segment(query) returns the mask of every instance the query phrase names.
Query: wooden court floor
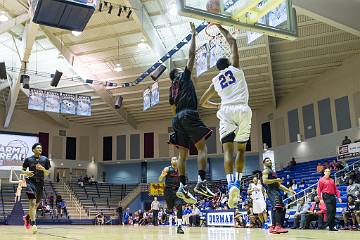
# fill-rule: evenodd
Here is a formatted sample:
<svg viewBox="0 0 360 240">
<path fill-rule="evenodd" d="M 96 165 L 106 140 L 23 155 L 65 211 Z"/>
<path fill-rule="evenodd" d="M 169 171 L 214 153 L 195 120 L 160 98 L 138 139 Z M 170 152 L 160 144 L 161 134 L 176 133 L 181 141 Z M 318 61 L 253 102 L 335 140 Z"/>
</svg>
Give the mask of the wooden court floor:
<svg viewBox="0 0 360 240">
<path fill-rule="evenodd" d="M 38 234 L 34 235 L 30 232 L 26 232 L 24 227 L 16 226 L 6 226 L 2 225 L 0 228 L 0 239 L 3 240 L 113 240 L 174 240 L 238 240 L 306 240 L 316 239 L 333 240 L 345 240 L 360 239 L 360 232 L 352 231 L 343 231 L 335 232 L 311 230 L 290 230 L 288 234 L 274 235 L 269 234 L 264 230 L 258 229 L 226 228 L 184 228 L 185 234 L 181 235 L 176 234 L 176 227 L 161 227 L 127 226 L 72 226 L 68 225 L 64 226 L 39 226 Z"/>
</svg>

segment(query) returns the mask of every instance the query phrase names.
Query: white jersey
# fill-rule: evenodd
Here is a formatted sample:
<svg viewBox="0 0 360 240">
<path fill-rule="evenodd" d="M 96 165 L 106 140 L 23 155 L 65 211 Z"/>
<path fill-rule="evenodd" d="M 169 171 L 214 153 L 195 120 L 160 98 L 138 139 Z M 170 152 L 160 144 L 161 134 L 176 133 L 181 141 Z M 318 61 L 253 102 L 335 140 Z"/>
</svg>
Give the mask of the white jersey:
<svg viewBox="0 0 360 240">
<path fill-rule="evenodd" d="M 223 70 L 215 77 L 212 80 L 215 89 L 221 99 L 221 105 L 232 105 L 243 104 L 248 105 L 249 94 L 247 85 L 243 71 L 232 66 L 230 66 Z"/>
<path fill-rule="evenodd" d="M 256 185 L 252 183 L 250 186 L 250 190 L 253 190 L 252 195 L 253 199 L 264 199 L 263 190 L 263 186 L 260 184 L 256 184 Z"/>
</svg>

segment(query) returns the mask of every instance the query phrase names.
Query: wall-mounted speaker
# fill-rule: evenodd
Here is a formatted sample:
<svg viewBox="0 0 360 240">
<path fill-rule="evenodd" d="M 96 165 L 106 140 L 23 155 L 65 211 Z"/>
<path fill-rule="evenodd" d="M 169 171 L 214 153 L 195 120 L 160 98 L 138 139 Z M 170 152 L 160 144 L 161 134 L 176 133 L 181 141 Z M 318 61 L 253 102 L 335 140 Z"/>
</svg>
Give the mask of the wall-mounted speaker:
<svg viewBox="0 0 360 240">
<path fill-rule="evenodd" d="M 5 62 L 0 62 L 0 79 L 5 80 L 7 79 L 6 67 Z"/>
<path fill-rule="evenodd" d="M 122 107 L 123 97 L 121 96 L 117 96 L 115 100 L 115 105 L 114 103 L 115 109 L 120 109 Z"/>
<path fill-rule="evenodd" d="M 63 73 L 58 71 L 57 69 L 55 73 L 53 76 L 53 78 L 50 85 L 54 87 L 58 87 L 57 86 L 61 78 Z"/>
<path fill-rule="evenodd" d="M 29 81 L 30 83 L 30 79 L 29 75 L 24 75 L 26 74 L 22 75 L 21 75 L 20 79 L 20 83 L 24 84 L 23 85 L 24 90 L 25 89 L 29 89 L 30 88 Z"/>
<path fill-rule="evenodd" d="M 166 66 L 165 65 L 161 65 L 151 74 L 151 78 L 155 81 L 161 76 L 166 69 Z"/>
</svg>

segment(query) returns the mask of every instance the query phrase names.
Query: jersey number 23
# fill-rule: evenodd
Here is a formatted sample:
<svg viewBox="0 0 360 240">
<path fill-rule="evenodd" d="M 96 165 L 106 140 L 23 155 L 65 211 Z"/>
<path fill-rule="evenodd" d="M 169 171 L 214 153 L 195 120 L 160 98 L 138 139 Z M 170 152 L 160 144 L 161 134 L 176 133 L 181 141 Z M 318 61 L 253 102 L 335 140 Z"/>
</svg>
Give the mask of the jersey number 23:
<svg viewBox="0 0 360 240">
<path fill-rule="evenodd" d="M 222 89 L 224 89 L 230 85 L 235 83 L 236 81 L 236 79 L 233 74 L 232 71 L 228 70 L 230 71 L 225 72 L 224 74 L 219 76 L 220 84 Z"/>
</svg>

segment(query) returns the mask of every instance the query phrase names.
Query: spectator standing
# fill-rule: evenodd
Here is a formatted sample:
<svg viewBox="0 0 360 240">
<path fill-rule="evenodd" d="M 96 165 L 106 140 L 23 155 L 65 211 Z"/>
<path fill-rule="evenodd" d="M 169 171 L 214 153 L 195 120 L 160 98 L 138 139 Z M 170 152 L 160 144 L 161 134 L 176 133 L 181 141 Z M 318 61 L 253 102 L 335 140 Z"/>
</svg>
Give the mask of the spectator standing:
<svg viewBox="0 0 360 240">
<path fill-rule="evenodd" d="M 118 215 L 119 220 L 119 224 L 122 225 L 123 223 L 123 216 L 122 218 L 123 214 L 123 211 L 122 206 L 118 205 L 120 206 L 116 209 L 116 211 Z"/>
<path fill-rule="evenodd" d="M 291 161 L 289 163 L 289 169 L 290 171 L 294 171 L 297 163 L 294 157 L 292 157 Z"/>
<path fill-rule="evenodd" d="M 127 208 L 124 214 L 123 218 L 124 222 L 123 220 L 124 225 L 128 225 L 129 223 L 130 214 L 130 210 L 131 209 Z"/>
<path fill-rule="evenodd" d="M 157 198 L 158 197 L 154 197 L 154 199 L 152 203 L 151 204 L 151 209 L 153 213 L 153 225 L 156 226 L 158 225 L 158 215 L 160 208 L 160 204 Z"/>
<path fill-rule="evenodd" d="M 349 136 L 345 136 L 344 140 L 342 141 L 342 145 L 344 145 L 351 144 L 351 140 L 347 137 Z"/>
<path fill-rule="evenodd" d="M 331 171 L 328 167 L 324 172 L 324 176 L 319 180 L 317 190 L 319 199 L 324 201 L 326 205 L 326 209 L 327 221 L 329 227 L 329 231 L 338 231 L 335 227 L 336 202 L 336 196 L 341 204 L 342 201 L 340 197 L 340 193 L 335 184 L 334 180 L 330 177 Z"/>
</svg>

